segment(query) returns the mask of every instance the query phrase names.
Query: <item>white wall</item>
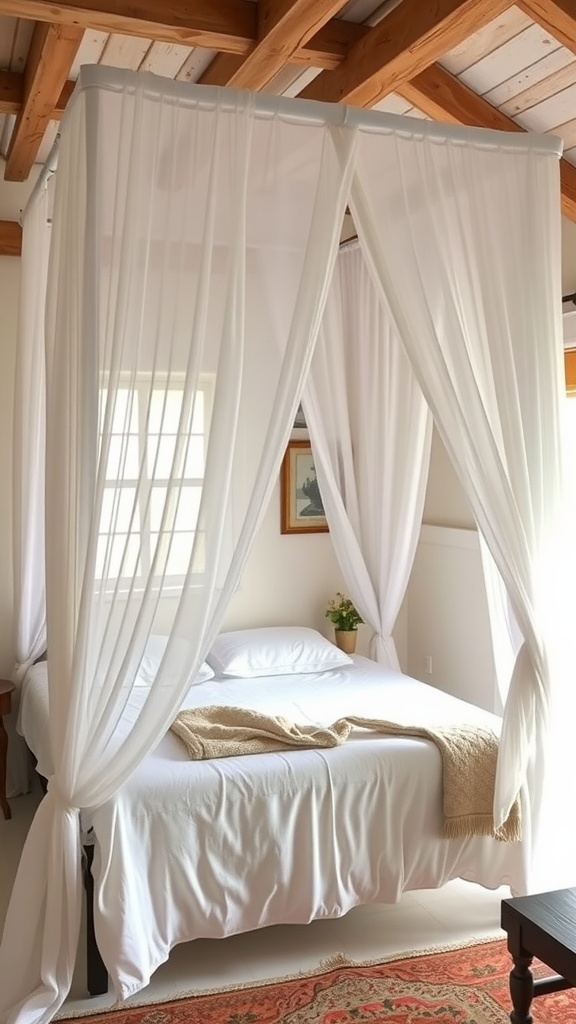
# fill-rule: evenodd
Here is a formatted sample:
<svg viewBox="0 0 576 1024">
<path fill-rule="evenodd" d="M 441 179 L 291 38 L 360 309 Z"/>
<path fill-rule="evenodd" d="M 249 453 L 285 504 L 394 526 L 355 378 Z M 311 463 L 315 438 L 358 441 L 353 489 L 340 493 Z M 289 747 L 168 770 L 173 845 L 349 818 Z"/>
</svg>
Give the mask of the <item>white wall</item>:
<svg viewBox="0 0 576 1024">
<path fill-rule="evenodd" d="M 434 430 L 430 468 L 421 535 L 407 593 L 407 673 L 491 711 L 499 711 L 487 606 L 477 530 L 472 512 L 439 435 Z"/>
<path fill-rule="evenodd" d="M 479 705 L 490 711 L 500 711 L 491 646 L 488 615 L 477 530 L 423 525 L 410 583 L 409 600 L 409 627 L 408 674 L 432 684 L 460 698 Z"/>
</svg>

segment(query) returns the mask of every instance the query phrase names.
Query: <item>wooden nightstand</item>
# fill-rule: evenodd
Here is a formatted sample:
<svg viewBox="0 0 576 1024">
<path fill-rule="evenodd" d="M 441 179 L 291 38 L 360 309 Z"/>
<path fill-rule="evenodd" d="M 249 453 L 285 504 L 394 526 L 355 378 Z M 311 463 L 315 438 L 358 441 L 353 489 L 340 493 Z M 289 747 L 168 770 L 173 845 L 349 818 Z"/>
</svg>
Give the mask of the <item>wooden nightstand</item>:
<svg viewBox="0 0 576 1024">
<path fill-rule="evenodd" d="M 10 712 L 11 708 L 11 694 L 15 688 L 12 682 L 4 679 L 0 679 L 0 803 L 5 819 L 11 819 L 11 810 L 6 797 L 6 778 L 7 752 L 8 740 L 2 717 Z"/>
</svg>

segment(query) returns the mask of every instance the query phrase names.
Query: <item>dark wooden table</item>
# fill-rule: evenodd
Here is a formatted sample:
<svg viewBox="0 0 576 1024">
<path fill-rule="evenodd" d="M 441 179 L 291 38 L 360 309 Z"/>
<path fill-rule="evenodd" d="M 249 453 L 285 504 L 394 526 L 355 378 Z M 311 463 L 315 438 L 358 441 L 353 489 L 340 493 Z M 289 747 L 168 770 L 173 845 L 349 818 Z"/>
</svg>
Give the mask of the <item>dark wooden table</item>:
<svg viewBox="0 0 576 1024">
<path fill-rule="evenodd" d="M 576 986 L 576 887 L 550 892 L 502 900 L 501 908 L 501 926 L 507 934 L 508 949 L 515 963 L 510 975 L 510 992 L 513 1009 L 509 1017 L 513 1024 L 531 1024 L 530 1005 L 536 996 Z M 530 969 L 534 956 L 558 973 L 549 977 L 535 980 Z"/>
</svg>

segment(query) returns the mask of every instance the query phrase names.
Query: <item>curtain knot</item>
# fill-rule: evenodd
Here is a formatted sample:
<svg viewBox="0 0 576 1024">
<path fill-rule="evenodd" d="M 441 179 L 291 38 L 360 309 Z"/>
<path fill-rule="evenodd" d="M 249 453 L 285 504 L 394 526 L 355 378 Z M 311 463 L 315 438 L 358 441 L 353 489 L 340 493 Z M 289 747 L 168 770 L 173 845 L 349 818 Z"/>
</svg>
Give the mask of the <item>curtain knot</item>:
<svg viewBox="0 0 576 1024">
<path fill-rule="evenodd" d="M 369 657 L 373 660 L 394 669 L 399 670 L 399 664 L 394 640 L 391 634 L 380 633 L 375 631 L 372 635 L 369 644 Z"/>
<path fill-rule="evenodd" d="M 15 685 L 19 686 L 22 682 L 28 670 L 33 665 L 33 658 L 29 658 L 21 662 L 16 662 L 12 671 L 11 678 Z"/>
<path fill-rule="evenodd" d="M 57 809 L 66 814 L 76 817 L 79 813 L 79 809 L 73 805 L 69 797 L 65 795 L 58 785 L 55 776 L 51 776 L 48 781 L 47 796 L 51 798 Z"/>
</svg>

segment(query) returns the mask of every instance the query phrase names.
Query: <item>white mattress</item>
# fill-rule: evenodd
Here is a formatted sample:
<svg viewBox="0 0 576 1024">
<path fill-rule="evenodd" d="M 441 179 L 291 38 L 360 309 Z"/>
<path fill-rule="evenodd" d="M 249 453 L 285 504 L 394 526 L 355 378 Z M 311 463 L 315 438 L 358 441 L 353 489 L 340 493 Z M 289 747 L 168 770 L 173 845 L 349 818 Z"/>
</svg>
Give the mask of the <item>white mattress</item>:
<svg viewBox="0 0 576 1024">
<path fill-rule="evenodd" d="M 502 843 L 485 837 L 442 839 L 441 758 L 434 744 L 425 739 L 381 737 L 357 731 L 343 746 L 325 750 L 302 750 L 191 763 L 181 742 L 170 732 L 110 802 L 82 814 L 83 828 L 93 827 L 96 839 L 94 871 L 98 896 L 95 908 L 95 936 L 119 999 L 141 989 L 175 944 L 200 937 L 216 938 L 269 925 L 339 917 L 358 904 L 397 901 L 404 890 L 437 887 L 458 876 L 494 888 L 507 883 L 516 894 L 526 892 L 526 867 L 522 843 Z M 352 667 L 310 675 L 251 679 L 214 679 L 191 688 L 182 707 L 229 704 L 325 725 L 348 714 L 430 724 L 463 721 L 499 726 L 495 716 L 357 655 Z M 19 727 L 45 775 L 51 771 L 44 726 L 47 707 L 46 666 L 31 668 L 23 684 Z M 125 716 L 133 719 L 143 692 L 136 688 Z"/>
</svg>

